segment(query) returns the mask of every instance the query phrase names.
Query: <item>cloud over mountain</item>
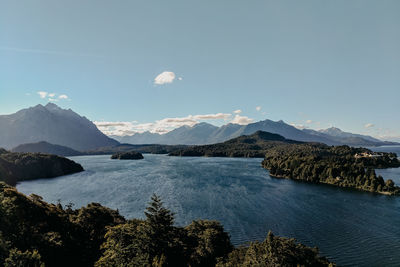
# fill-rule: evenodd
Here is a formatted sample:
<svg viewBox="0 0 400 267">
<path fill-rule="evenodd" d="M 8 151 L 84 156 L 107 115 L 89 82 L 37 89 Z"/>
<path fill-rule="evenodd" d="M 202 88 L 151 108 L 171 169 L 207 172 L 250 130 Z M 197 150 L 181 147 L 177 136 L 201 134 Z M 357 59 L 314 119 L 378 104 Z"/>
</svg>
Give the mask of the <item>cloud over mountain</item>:
<svg viewBox="0 0 400 267">
<path fill-rule="evenodd" d="M 242 125 L 246 125 L 253 122 L 254 120 L 246 116 L 235 115 L 234 119 L 230 122 L 232 123 Z"/>
<path fill-rule="evenodd" d="M 225 123 L 229 121 L 232 117 L 232 114 L 228 113 L 216 113 L 214 114 L 208 114 L 190 115 L 183 117 L 176 117 L 166 118 L 152 122 L 148 123 L 128 122 L 106 122 L 98 121 L 94 122 L 99 129 L 104 133 L 108 135 L 122 136 L 127 135 L 131 135 L 135 133 L 140 133 L 148 131 L 154 133 L 166 133 L 176 128 L 183 126 L 189 126 L 191 127 L 203 121 L 217 120 L 221 120 Z M 254 120 L 248 118 L 248 117 L 236 115 L 234 119 L 230 122 L 240 124 L 246 124 Z"/>
</svg>

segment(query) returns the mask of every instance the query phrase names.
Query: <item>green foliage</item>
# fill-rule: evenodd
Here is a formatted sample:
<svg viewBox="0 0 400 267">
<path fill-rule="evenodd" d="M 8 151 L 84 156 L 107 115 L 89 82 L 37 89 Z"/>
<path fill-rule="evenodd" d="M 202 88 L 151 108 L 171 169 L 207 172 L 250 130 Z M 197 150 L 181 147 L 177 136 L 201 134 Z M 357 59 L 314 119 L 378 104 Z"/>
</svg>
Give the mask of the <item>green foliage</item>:
<svg viewBox="0 0 400 267">
<path fill-rule="evenodd" d="M 40 178 L 50 178 L 82 171 L 84 170 L 81 165 L 73 161 L 66 158 L 54 155 L 35 153 L 20 153 L 8 152 L 3 150 L 0 154 L 0 181 L 3 181 L 11 185 L 16 185 L 17 181 L 30 180 Z"/>
<path fill-rule="evenodd" d="M 126 221 L 117 212 L 101 206 L 98 204 L 91 204 L 78 210 L 69 209 L 65 210 L 59 205 L 49 204 L 43 201 L 39 196 L 33 195 L 29 197 L 19 193 L 12 187 L 0 182 L 0 231 L 2 234 L 0 245 L 0 252 L 5 243 L 8 249 L 15 248 L 21 251 L 31 251 L 38 250 L 41 256 L 41 260 L 49 266 L 91 266 L 98 258 L 100 254 L 100 246 L 104 241 L 104 235 L 107 226 L 113 226 Z"/>
<path fill-rule="evenodd" d="M 162 202 L 158 196 L 153 195 L 149 204 L 145 211 L 146 221 L 135 220 L 110 228 L 106 235 L 106 242 L 102 245 L 103 251 L 103 255 L 96 264 L 96 266 L 187 266 L 187 254 L 185 246 L 186 233 L 183 233 L 181 228 L 175 227 L 173 225 L 174 218 L 172 212 L 164 207 Z"/>
<path fill-rule="evenodd" d="M 235 157 L 258 158 L 264 158 L 266 152 L 273 147 L 285 144 L 295 144 L 302 143 L 295 141 L 286 139 L 280 135 L 261 131 L 258 131 L 251 135 L 244 135 L 227 141 L 222 143 L 208 145 L 194 146 L 174 151 L 168 154 L 171 156 L 195 156 L 218 157 Z"/>
<path fill-rule="evenodd" d="M 400 194 L 400 188 L 395 186 L 393 181 L 389 180 L 385 183 L 384 179 L 380 176 L 376 175 L 374 168 L 400 167 L 400 163 L 395 153 L 383 153 L 375 154 L 370 150 L 363 148 L 354 148 L 347 146 L 340 146 L 332 147 L 320 144 L 304 144 L 280 145 L 268 150 L 262 163 L 263 167 L 269 170 L 272 176 L 317 183 L 324 183 L 344 187 L 354 188 L 365 191 L 376 192 L 386 194 Z M 368 156 L 357 157 L 364 153 Z"/>
<path fill-rule="evenodd" d="M 173 237 L 173 230 L 174 216 L 172 212 L 164 207 L 161 199 L 156 195 L 151 196 L 151 201 L 146 209 L 145 214 L 146 218 L 146 223 L 143 228 L 144 232 L 144 236 L 147 242 L 146 242 L 148 246 L 150 257 L 153 258 L 158 255 L 160 256 L 163 254 L 167 253 L 170 241 Z"/>
<path fill-rule="evenodd" d="M 41 257 L 37 250 L 33 250 L 33 252 L 28 251 L 22 252 L 16 249 L 11 249 L 9 255 L 9 256 L 4 262 L 4 267 L 43 267 L 46 265 L 41 261 Z"/>
<path fill-rule="evenodd" d="M 103 251 L 103 254 L 95 264 L 95 266 L 100 267 L 125 266 L 150 266 L 150 257 L 147 246 L 143 246 L 143 221 L 133 220 L 126 223 L 115 226 L 109 229 L 105 236 L 106 240 L 101 247 Z"/>
<path fill-rule="evenodd" d="M 3 237 L 2 233 L 0 231 L 0 263 L 3 263 L 8 256 L 9 254 L 10 245 Z"/>
<path fill-rule="evenodd" d="M 120 224 L 125 222 L 125 220 L 117 211 L 104 207 L 97 203 L 92 203 L 85 206 L 76 211 L 69 217 L 71 222 L 75 224 L 80 226 L 80 231 L 85 237 L 82 241 L 83 245 L 86 249 L 81 252 L 81 257 L 85 259 L 88 262 L 93 263 L 100 257 L 101 253 L 99 248 L 104 241 L 105 240 L 104 236 L 107 231 L 106 227 Z"/>
<path fill-rule="evenodd" d="M 31 266 L 35 267 L 48 266 L 93 266 L 101 267 L 124 266 L 200 266 L 214 266 L 218 261 L 221 266 L 241 266 L 250 262 L 263 262 L 267 251 L 269 261 L 284 265 L 296 262 L 302 264 L 312 264 L 326 261 L 318 256 L 318 251 L 287 240 L 279 241 L 279 237 L 270 237 L 262 243 L 255 243 L 254 247 L 234 249 L 227 234 L 219 222 L 203 220 L 195 221 L 185 227 L 174 226 L 174 216 L 172 212 L 164 207 L 162 202 L 158 196 L 154 195 L 145 212 L 146 220 L 126 220 L 118 212 L 94 203 L 76 210 L 69 207 L 65 209 L 59 204 L 49 204 L 43 201 L 41 197 L 36 195 L 26 196 L 17 192 L 15 188 L 0 182 L 0 266 Z"/>
<path fill-rule="evenodd" d="M 261 267 L 276 266 L 335 266 L 325 258 L 318 256 L 318 249 L 314 248 L 310 248 L 298 243 L 296 243 L 294 239 L 289 239 L 275 236 L 269 231 L 267 238 L 262 242 L 253 242 L 247 247 L 240 247 L 229 254 L 226 258 L 219 261 L 217 265 L 219 267 L 238 267 L 257 266 Z"/>
<path fill-rule="evenodd" d="M 106 235 L 106 241 L 102 247 L 104 251 L 103 255 L 95 266 L 209 266 L 214 266 L 218 257 L 223 257 L 229 253 L 233 248 L 230 242 L 229 236 L 218 222 L 212 221 L 195 221 L 184 228 L 173 226 L 173 214 L 168 209 L 164 208 L 162 202 L 158 196 L 154 195 L 145 212 L 146 220 L 142 221 L 135 220 L 127 223 L 110 228 Z"/>
<path fill-rule="evenodd" d="M 186 230 L 193 243 L 191 245 L 193 251 L 192 252 L 190 258 L 190 266 L 215 266 L 217 259 L 223 257 L 233 250 L 229 235 L 224 231 L 223 227 L 220 223 L 216 221 L 198 220 L 199 221 L 194 221 L 189 225 L 185 227 L 185 231 Z"/>
</svg>

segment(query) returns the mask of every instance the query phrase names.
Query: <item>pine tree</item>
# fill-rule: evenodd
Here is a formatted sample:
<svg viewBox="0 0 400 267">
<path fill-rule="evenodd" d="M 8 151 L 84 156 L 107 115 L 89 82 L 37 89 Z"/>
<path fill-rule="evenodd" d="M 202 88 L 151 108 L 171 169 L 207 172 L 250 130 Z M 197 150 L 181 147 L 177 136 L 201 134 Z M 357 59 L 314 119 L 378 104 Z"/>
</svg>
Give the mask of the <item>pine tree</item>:
<svg viewBox="0 0 400 267">
<path fill-rule="evenodd" d="M 159 230 L 162 231 L 163 229 L 172 228 L 174 221 L 174 214 L 169 210 L 163 207 L 163 203 L 160 198 L 160 197 L 155 194 L 153 194 L 152 198 L 151 196 L 151 201 L 146 209 L 145 213 L 147 220 L 147 221 L 155 230 Z"/>
<path fill-rule="evenodd" d="M 144 230 L 146 238 L 148 242 L 146 242 L 149 246 L 149 253 L 151 258 L 154 258 L 156 256 L 167 255 L 168 253 L 169 242 L 172 238 L 174 229 L 173 225 L 174 221 L 174 214 L 169 210 L 164 207 L 162 202 L 159 196 L 152 194 L 151 201 L 146 209 L 145 214 L 146 218 L 146 226 Z"/>
</svg>

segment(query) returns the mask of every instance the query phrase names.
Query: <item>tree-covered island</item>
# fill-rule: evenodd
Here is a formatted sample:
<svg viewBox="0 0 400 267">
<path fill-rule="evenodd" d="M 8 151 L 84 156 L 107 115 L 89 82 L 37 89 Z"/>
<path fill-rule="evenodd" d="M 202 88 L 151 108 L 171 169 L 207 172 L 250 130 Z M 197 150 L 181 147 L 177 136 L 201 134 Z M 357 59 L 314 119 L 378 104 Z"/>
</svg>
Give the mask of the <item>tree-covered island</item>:
<svg viewBox="0 0 400 267">
<path fill-rule="evenodd" d="M 128 152 L 120 152 L 116 153 L 111 156 L 111 159 L 128 160 L 137 160 L 142 159 L 144 158 L 142 154 L 140 152 L 130 151 Z"/>
</svg>

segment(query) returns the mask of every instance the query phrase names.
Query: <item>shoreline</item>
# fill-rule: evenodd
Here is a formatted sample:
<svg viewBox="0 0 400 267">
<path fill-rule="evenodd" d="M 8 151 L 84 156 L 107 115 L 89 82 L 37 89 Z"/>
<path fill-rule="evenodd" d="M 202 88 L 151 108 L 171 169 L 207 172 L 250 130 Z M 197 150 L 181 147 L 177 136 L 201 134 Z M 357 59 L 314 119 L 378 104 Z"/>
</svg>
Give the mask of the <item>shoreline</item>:
<svg viewBox="0 0 400 267">
<path fill-rule="evenodd" d="M 274 178 L 279 179 L 286 179 L 294 181 L 297 181 L 305 183 L 314 184 L 319 185 L 317 184 L 322 184 L 336 187 L 343 188 L 353 189 L 361 192 L 365 192 L 372 193 L 389 196 L 400 196 L 400 194 L 384 191 L 373 191 L 365 190 L 361 188 L 354 187 L 348 186 L 341 186 L 331 183 L 324 182 L 320 182 L 316 183 L 317 182 L 312 182 L 300 179 L 293 179 L 293 178 L 281 175 L 275 175 L 271 174 L 269 169 L 268 169 L 263 166 L 263 168 L 269 171 L 269 175 Z"/>
</svg>

